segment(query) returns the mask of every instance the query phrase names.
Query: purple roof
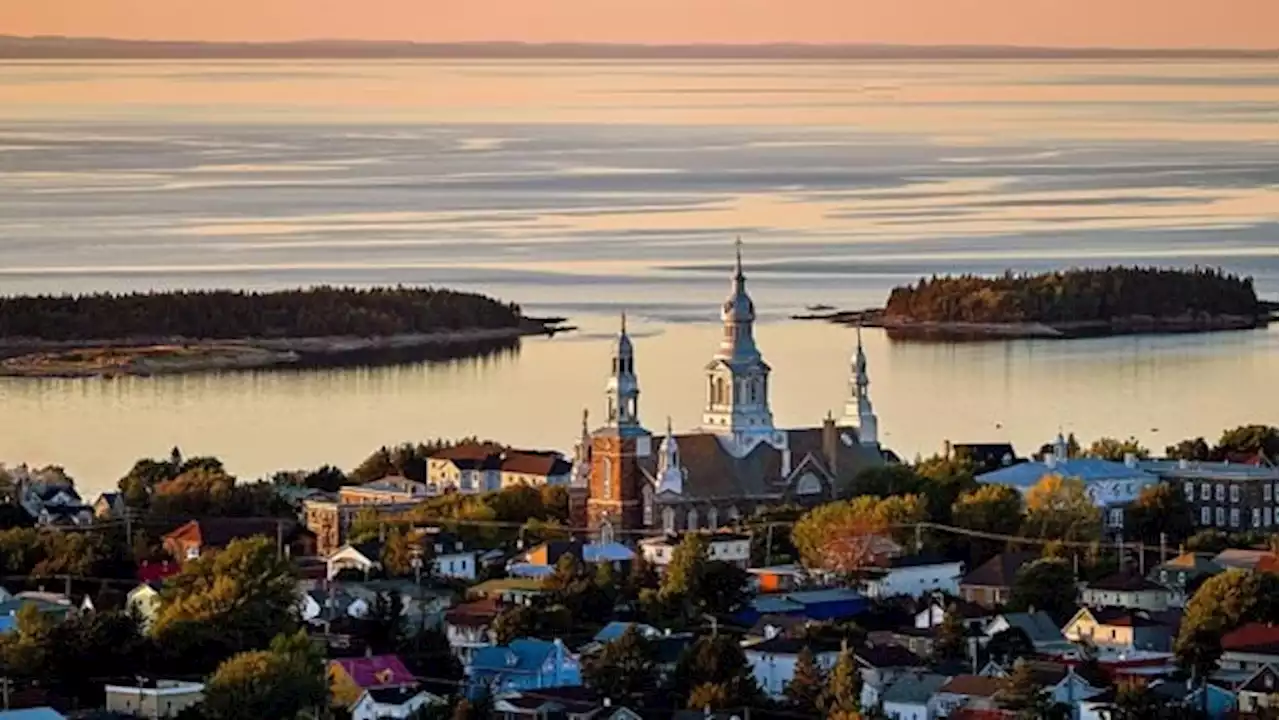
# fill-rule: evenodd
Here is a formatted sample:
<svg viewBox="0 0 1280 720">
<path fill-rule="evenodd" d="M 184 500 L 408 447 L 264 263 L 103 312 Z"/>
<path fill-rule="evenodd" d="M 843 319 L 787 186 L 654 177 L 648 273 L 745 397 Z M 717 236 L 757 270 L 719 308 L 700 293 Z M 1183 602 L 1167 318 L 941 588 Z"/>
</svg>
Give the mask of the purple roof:
<svg viewBox="0 0 1280 720">
<path fill-rule="evenodd" d="M 337 659 L 330 661 L 338 666 L 362 689 L 391 687 L 414 684 L 417 680 L 396 655 L 379 655 L 377 656 Z"/>
</svg>

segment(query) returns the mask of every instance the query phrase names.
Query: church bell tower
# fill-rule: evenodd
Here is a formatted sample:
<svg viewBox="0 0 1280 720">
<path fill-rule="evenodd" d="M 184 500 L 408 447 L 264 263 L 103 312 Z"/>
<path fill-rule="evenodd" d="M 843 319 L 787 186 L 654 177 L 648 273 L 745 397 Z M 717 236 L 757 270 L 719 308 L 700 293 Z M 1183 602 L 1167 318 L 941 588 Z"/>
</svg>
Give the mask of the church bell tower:
<svg viewBox="0 0 1280 720">
<path fill-rule="evenodd" d="M 640 465 L 652 463 L 652 435 L 639 423 L 639 386 L 635 371 L 634 347 L 628 334 L 624 313 L 611 360 L 611 371 L 606 386 L 606 424 L 591 433 L 589 458 L 588 497 L 586 505 L 586 523 L 593 533 L 601 542 L 622 541 L 626 531 L 640 528 L 642 524 L 642 483 L 646 481 Z"/>
<path fill-rule="evenodd" d="M 731 436 L 737 441 L 753 436 L 770 436 L 774 433 L 773 419 L 768 400 L 769 368 L 755 343 L 753 331 L 755 316 L 754 305 L 746 290 L 746 280 L 742 265 L 741 244 L 739 239 L 736 244 L 735 265 L 730 294 L 722 306 L 723 335 L 719 347 L 706 367 L 706 401 L 703 414 L 703 428 L 706 432 Z"/>
</svg>

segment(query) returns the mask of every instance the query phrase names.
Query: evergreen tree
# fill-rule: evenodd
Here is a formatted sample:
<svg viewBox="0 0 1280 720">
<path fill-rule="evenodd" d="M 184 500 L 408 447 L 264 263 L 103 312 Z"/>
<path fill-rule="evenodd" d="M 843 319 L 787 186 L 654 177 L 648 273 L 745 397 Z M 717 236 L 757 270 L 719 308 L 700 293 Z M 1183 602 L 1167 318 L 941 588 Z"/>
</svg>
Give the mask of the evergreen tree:
<svg viewBox="0 0 1280 720">
<path fill-rule="evenodd" d="M 854 656 L 847 644 L 842 648 L 829 675 L 826 699 L 826 709 L 828 713 L 859 713 L 861 709 L 861 698 L 863 681 Z"/>
<path fill-rule="evenodd" d="M 583 666 L 584 683 L 601 695 L 624 703 L 629 700 L 641 700 L 656 689 L 657 683 L 656 654 L 653 645 L 634 626 L 629 627 L 616 639 L 606 644 L 598 654 L 587 659 Z"/>
<path fill-rule="evenodd" d="M 790 707 L 796 711 L 817 717 L 821 715 L 823 700 L 826 689 L 827 678 L 822 668 L 816 661 L 814 655 L 808 646 L 804 646 L 799 652 L 792 680 L 785 686 L 784 693 Z"/>
</svg>

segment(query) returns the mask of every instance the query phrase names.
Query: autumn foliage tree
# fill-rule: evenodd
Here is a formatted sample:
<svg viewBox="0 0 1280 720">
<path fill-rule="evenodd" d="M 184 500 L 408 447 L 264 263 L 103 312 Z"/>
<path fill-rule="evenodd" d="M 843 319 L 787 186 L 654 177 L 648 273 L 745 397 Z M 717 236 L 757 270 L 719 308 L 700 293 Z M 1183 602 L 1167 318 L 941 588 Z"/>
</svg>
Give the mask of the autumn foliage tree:
<svg viewBox="0 0 1280 720">
<path fill-rule="evenodd" d="M 793 527 L 792 539 L 803 560 L 808 566 L 850 576 L 881 563 L 889 545 L 886 541 L 891 538 L 901 541 L 907 540 L 914 534 L 910 526 L 926 519 L 925 503 L 921 496 L 907 495 L 881 499 L 871 496 L 860 496 L 848 501 L 839 501 L 818 506 L 804 515 Z"/>
<path fill-rule="evenodd" d="M 1101 512 L 1087 493 L 1085 485 L 1080 479 L 1064 477 L 1057 474 L 1048 474 L 1026 493 L 1026 515 L 1023 532 L 1034 537 L 1076 541 L 1088 541 L 1096 538 L 1100 530 Z"/>
</svg>

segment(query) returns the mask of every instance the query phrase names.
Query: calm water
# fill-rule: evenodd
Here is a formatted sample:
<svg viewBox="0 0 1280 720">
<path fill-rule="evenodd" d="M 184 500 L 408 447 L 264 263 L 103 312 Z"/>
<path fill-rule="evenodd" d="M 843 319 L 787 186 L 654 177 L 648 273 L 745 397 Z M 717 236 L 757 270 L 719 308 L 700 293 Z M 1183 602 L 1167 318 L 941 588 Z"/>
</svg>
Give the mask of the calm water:
<svg viewBox="0 0 1280 720">
<path fill-rule="evenodd" d="M 0 63 L 0 293 L 207 287 L 267 288 L 316 283 L 435 283 L 480 290 L 521 302 L 532 312 L 568 314 L 585 329 L 578 337 L 528 341 L 519 353 L 476 363 L 355 370 L 98 381 L 0 381 L 0 461 L 62 462 L 90 488 L 108 486 L 140 455 L 164 453 L 171 446 L 221 455 L 242 476 L 326 462 L 350 465 L 382 442 L 473 433 L 524 444 L 568 447 L 583 405 L 599 409 L 613 315 L 625 307 L 638 325 L 643 414 L 651 427 L 697 422 L 702 364 L 714 348 L 732 236 L 746 241 L 750 286 L 765 322 L 759 341 L 775 370 L 774 403 L 778 422 L 809 425 L 840 406 L 851 333 L 839 328 L 783 320 L 809 303 L 855 307 L 881 303 L 888 288 L 924 274 L 1129 263 L 1217 266 L 1254 276 L 1263 296 L 1277 298 L 1277 71 L 1274 63 L 417 62 Z M 874 396 L 886 442 L 907 457 L 951 441 L 1009 439 L 1027 451 L 1062 427 L 1084 435 L 1133 434 L 1153 445 L 1247 421 L 1277 422 L 1277 336 L 1270 330 L 1218 335 L 953 345 L 903 345 L 867 332 Z"/>
</svg>

